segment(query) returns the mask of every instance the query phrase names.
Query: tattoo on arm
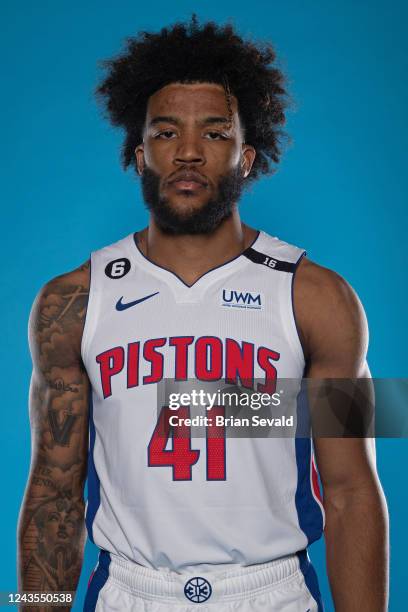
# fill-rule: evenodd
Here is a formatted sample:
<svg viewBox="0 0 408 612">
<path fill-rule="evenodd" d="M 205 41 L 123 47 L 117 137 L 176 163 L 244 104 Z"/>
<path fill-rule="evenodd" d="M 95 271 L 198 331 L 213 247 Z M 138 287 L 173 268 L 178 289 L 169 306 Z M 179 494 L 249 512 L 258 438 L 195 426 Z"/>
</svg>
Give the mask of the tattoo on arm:
<svg viewBox="0 0 408 612">
<path fill-rule="evenodd" d="M 83 485 L 85 480 L 88 443 L 88 404 L 89 382 L 81 360 L 80 347 L 88 297 L 87 283 L 74 285 L 57 279 L 46 286 L 33 308 L 30 324 L 30 341 L 34 367 L 30 393 L 30 419 L 32 435 L 32 461 L 29 479 L 19 519 L 19 569 L 20 589 L 27 591 L 75 591 L 80 573 L 85 539 Z M 86 263 L 80 270 L 83 278 L 86 269 Z"/>
</svg>

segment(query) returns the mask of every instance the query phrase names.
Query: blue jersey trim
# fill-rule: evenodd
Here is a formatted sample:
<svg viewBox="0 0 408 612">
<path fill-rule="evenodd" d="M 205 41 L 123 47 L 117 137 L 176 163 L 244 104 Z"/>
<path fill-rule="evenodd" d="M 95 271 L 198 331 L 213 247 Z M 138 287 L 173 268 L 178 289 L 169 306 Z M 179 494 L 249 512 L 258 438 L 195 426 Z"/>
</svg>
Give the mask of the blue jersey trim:
<svg viewBox="0 0 408 612">
<path fill-rule="evenodd" d="M 311 563 L 306 550 L 298 551 L 297 555 L 299 560 L 300 569 L 304 577 L 305 583 L 312 596 L 315 600 L 317 604 L 318 608 L 318 612 L 324 612 L 324 608 L 319 587 L 317 575 L 313 566 Z"/>
<path fill-rule="evenodd" d="M 306 364 L 306 359 L 305 352 L 302 341 L 300 333 L 300 327 L 299 327 L 295 311 L 294 302 L 294 288 L 295 276 L 298 269 L 300 263 L 306 255 L 306 251 L 303 251 L 299 257 L 295 264 L 295 268 L 292 276 L 291 285 L 291 295 L 292 315 L 296 330 L 300 346 L 302 350 L 304 361 Z"/>
<path fill-rule="evenodd" d="M 94 450 L 96 433 L 93 416 L 93 412 L 92 389 L 89 395 L 89 431 L 90 435 L 88 457 L 88 464 L 87 468 L 88 472 L 87 478 L 88 480 L 88 500 L 86 518 L 85 520 L 89 538 L 94 544 L 92 529 L 94 519 L 100 504 L 100 481 L 94 463 Z"/>
<path fill-rule="evenodd" d="M 298 516 L 299 526 L 305 534 L 308 540 L 308 545 L 317 540 L 321 537 L 323 530 L 323 515 L 320 506 L 313 495 L 310 468 L 311 464 L 312 443 L 311 439 L 310 418 L 305 380 L 302 379 L 300 391 L 297 398 L 297 427 L 295 441 L 295 447 L 298 481 L 295 496 L 295 503 Z"/>
<path fill-rule="evenodd" d="M 89 584 L 84 603 L 83 612 L 95 612 L 97 601 L 101 590 L 107 581 L 109 576 L 109 567 L 111 560 L 110 554 L 106 551 L 100 550 L 98 565 L 93 575 Z"/>
</svg>

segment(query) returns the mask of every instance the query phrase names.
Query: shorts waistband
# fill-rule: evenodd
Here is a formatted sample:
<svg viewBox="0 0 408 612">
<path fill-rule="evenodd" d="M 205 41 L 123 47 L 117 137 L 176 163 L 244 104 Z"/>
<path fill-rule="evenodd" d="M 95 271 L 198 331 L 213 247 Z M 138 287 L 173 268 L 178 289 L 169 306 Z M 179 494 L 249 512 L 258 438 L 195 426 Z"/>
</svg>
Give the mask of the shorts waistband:
<svg viewBox="0 0 408 612">
<path fill-rule="evenodd" d="M 271 589 L 301 575 L 299 558 L 297 554 L 266 563 L 217 571 L 180 574 L 172 570 L 160 571 L 145 567 L 108 552 L 101 550 L 99 558 L 99 566 L 107 570 L 110 579 L 123 589 L 146 599 L 163 600 L 186 603 L 186 598 L 194 603 L 200 603 L 210 599 L 209 603 L 217 601 L 229 601 Z"/>
</svg>

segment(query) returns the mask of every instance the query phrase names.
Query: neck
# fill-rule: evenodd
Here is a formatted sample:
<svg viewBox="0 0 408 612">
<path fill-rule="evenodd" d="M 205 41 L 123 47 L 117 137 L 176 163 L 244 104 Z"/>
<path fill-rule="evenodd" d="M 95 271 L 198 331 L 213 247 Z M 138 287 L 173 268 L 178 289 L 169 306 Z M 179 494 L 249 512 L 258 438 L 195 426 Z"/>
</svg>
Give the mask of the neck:
<svg viewBox="0 0 408 612">
<path fill-rule="evenodd" d="M 238 211 L 235 209 L 230 217 L 224 220 L 216 230 L 210 234 L 196 235 L 168 235 L 159 228 L 151 216 L 148 227 L 137 234 L 138 245 L 143 254 L 153 262 L 175 273 L 190 285 L 206 272 L 240 255 L 254 240 L 257 234 L 256 230 L 247 226 L 241 222 Z"/>
</svg>

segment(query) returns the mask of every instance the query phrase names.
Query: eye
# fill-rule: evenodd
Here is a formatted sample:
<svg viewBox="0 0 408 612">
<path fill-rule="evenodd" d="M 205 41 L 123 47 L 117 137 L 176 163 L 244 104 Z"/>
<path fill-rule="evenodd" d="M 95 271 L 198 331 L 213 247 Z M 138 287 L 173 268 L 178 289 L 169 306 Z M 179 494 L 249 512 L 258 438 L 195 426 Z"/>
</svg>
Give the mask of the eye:
<svg viewBox="0 0 408 612">
<path fill-rule="evenodd" d="M 170 130 L 165 130 L 155 135 L 155 138 L 158 139 L 170 139 L 175 133 L 174 131 Z"/>
<path fill-rule="evenodd" d="M 212 131 L 214 132 L 209 132 L 205 135 L 211 140 L 216 140 L 220 139 L 223 140 L 227 140 L 227 136 L 221 133 Z"/>
</svg>

